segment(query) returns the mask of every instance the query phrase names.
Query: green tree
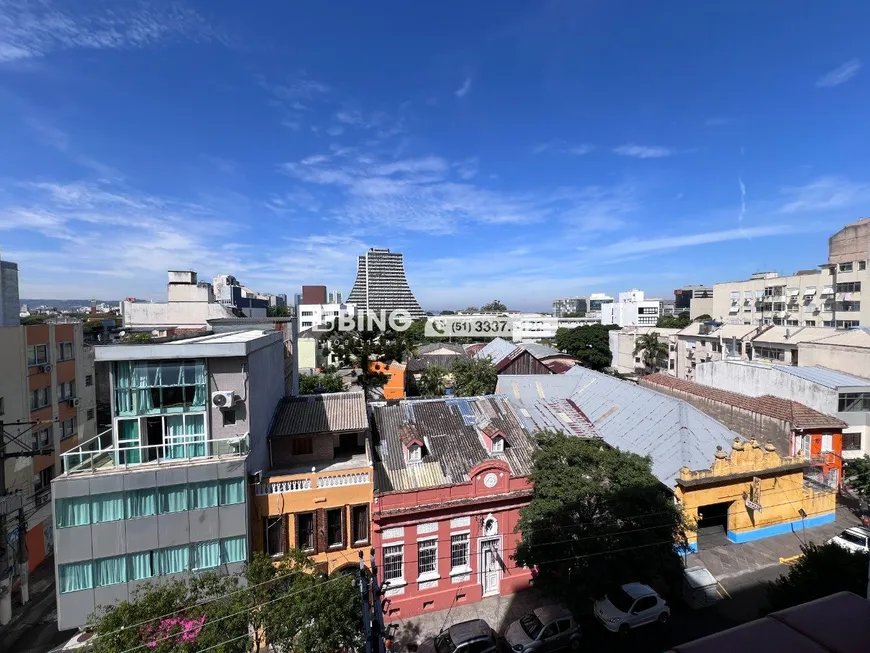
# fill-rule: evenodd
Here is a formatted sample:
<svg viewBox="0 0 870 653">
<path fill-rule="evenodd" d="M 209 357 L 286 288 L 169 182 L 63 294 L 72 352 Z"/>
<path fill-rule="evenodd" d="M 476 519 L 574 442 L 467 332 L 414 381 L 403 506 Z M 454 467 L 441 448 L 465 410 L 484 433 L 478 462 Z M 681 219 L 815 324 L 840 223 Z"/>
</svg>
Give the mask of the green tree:
<svg viewBox="0 0 870 653">
<path fill-rule="evenodd" d="M 579 358 L 583 365 L 595 370 L 601 370 L 611 365 L 612 355 L 609 345 L 608 332 L 618 327 L 614 325 L 596 325 L 585 325 L 570 329 L 561 328 L 557 330 L 555 340 L 557 348 L 564 352 Z"/>
<path fill-rule="evenodd" d="M 422 396 L 439 397 L 444 395 L 446 384 L 446 378 L 448 374 L 448 370 L 440 366 L 434 365 L 425 369 L 421 376 L 418 387 Z"/>
<path fill-rule="evenodd" d="M 844 476 L 844 480 L 859 497 L 865 501 L 870 501 L 870 456 L 865 455 L 862 457 L 848 461 Z"/>
<path fill-rule="evenodd" d="M 681 329 L 687 327 L 691 322 L 688 312 L 683 312 L 678 315 L 663 315 L 658 318 L 656 325 L 657 328 L 674 328 Z"/>
<path fill-rule="evenodd" d="M 454 380 L 453 387 L 456 396 L 475 396 L 486 395 L 494 393 L 498 379 L 498 375 L 489 359 L 461 358 L 453 363 L 450 370 Z"/>
<path fill-rule="evenodd" d="M 634 581 L 677 587 L 683 566 L 677 548 L 686 544 L 684 514 L 675 504 L 671 492 L 652 474 L 650 458 L 603 446 L 601 442 L 568 436 L 560 432 L 545 431 L 535 434 L 541 448 L 534 455 L 531 479 L 534 488 L 532 500 L 521 512 L 516 530 L 524 535 L 514 556 L 519 564 L 537 569 L 536 586 L 558 600 L 578 608 L 586 600 L 597 597 L 614 585 Z"/>
<path fill-rule="evenodd" d="M 639 353 L 647 370 L 654 373 L 658 371 L 660 364 L 668 359 L 669 351 L 667 342 L 659 340 L 659 335 L 656 331 L 639 336 L 636 340 L 633 355 L 637 357 Z"/>
<path fill-rule="evenodd" d="M 789 571 L 768 585 L 767 595 L 769 611 L 776 611 L 823 597 L 841 591 L 849 591 L 864 597 L 867 588 L 868 568 L 868 555 L 852 552 L 832 543 L 821 545 L 811 543 L 801 547 L 802 557 L 790 567 Z"/>
<path fill-rule="evenodd" d="M 340 392 L 345 390 L 343 380 L 336 374 L 329 373 L 299 376 L 299 388 L 300 394 L 307 395 L 326 392 L 327 393 Z"/>
<path fill-rule="evenodd" d="M 290 311 L 289 307 L 285 306 L 271 306 L 267 308 L 267 316 L 273 318 L 290 317 Z"/>
<path fill-rule="evenodd" d="M 46 320 L 48 316 L 40 315 L 30 315 L 20 319 L 20 325 L 26 325 L 43 324 Z"/>
<path fill-rule="evenodd" d="M 585 312 L 570 312 L 565 314 L 561 317 L 566 318 L 582 318 L 586 316 Z"/>
<path fill-rule="evenodd" d="M 335 327 L 325 336 L 321 346 L 324 356 L 330 353 L 345 366 L 349 366 L 359 370 L 356 383 L 363 388 L 367 399 L 371 399 L 373 390 L 383 386 L 387 380 L 387 374 L 372 372 L 372 363 L 380 362 L 387 366 L 394 361 L 402 362 L 407 353 L 413 350 L 414 345 L 409 334 L 409 330 L 401 331 L 390 328 L 381 329 L 377 324 L 371 324 L 370 328 L 342 331 Z"/>
<path fill-rule="evenodd" d="M 506 305 L 499 300 L 496 299 L 489 303 L 481 306 L 480 310 L 483 312 L 502 312 L 507 310 Z"/>
<path fill-rule="evenodd" d="M 440 315 L 448 316 L 451 315 L 455 315 L 455 311 L 449 310 L 442 310 L 440 313 Z"/>
</svg>

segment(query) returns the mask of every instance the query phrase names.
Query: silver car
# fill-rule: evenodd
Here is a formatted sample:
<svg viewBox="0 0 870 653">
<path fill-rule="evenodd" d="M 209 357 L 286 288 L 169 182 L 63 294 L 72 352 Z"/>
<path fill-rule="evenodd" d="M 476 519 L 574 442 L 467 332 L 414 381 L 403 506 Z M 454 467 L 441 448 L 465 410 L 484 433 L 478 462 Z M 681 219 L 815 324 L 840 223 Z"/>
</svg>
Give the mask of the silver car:
<svg viewBox="0 0 870 653">
<path fill-rule="evenodd" d="M 543 653 L 565 648 L 573 650 L 578 650 L 580 646 L 580 628 L 569 611 L 561 606 L 552 605 L 539 608 L 526 614 L 507 628 L 504 637 L 507 644 L 515 653 Z"/>
<path fill-rule="evenodd" d="M 669 620 L 670 610 L 665 601 L 649 586 L 639 583 L 628 583 L 609 593 L 602 599 L 594 603 L 594 615 L 604 627 L 612 632 L 626 633 L 630 630 L 639 626 L 655 622 L 663 624 Z"/>
</svg>

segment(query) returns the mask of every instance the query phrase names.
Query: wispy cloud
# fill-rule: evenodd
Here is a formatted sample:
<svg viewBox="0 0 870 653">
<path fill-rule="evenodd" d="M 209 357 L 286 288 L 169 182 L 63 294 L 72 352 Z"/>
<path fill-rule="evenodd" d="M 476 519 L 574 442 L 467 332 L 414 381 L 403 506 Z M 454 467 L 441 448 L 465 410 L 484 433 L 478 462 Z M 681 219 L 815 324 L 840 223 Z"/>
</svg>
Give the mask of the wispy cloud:
<svg viewBox="0 0 870 653">
<path fill-rule="evenodd" d="M 103 12 L 78 6 L 74 9 L 65 2 L 17 0 L 0 0 L 0 63 L 45 56 L 60 51 L 78 49 L 140 49 L 161 42 L 181 39 L 198 42 L 215 41 L 230 44 L 227 35 L 213 26 L 199 12 L 177 3 L 162 7 L 144 3 L 128 4 L 114 3 Z"/>
<path fill-rule="evenodd" d="M 659 158 L 671 156 L 675 152 L 671 149 L 666 147 L 641 145 L 630 143 L 614 148 L 613 152 L 619 155 L 642 159 L 653 158 Z"/>
<path fill-rule="evenodd" d="M 537 144 L 531 148 L 533 154 L 555 153 L 560 154 L 568 154 L 578 156 L 582 156 L 591 153 L 596 148 L 590 144 L 581 144 L 573 146 L 569 145 L 565 140 L 552 140 Z"/>
<path fill-rule="evenodd" d="M 654 252 L 692 246 L 730 241 L 746 238 L 787 234 L 802 231 L 801 227 L 785 224 L 780 224 L 728 230 L 646 239 L 631 238 L 620 241 L 605 247 L 598 251 L 605 256 L 625 255 Z"/>
<path fill-rule="evenodd" d="M 740 190 L 740 195 L 741 199 L 740 204 L 740 211 L 738 221 L 741 225 L 745 216 L 746 208 L 746 187 L 740 175 L 738 175 L 738 182 Z"/>
<path fill-rule="evenodd" d="M 459 98 L 463 98 L 471 89 L 472 85 L 472 78 L 469 76 L 467 76 L 464 81 L 462 85 L 455 91 L 455 95 Z"/>
<path fill-rule="evenodd" d="M 802 186 L 785 188 L 783 193 L 789 199 L 778 209 L 782 213 L 819 212 L 841 210 L 866 205 L 870 200 L 870 184 L 862 182 L 857 182 L 835 176 L 825 176 L 812 181 Z"/>
<path fill-rule="evenodd" d="M 827 73 L 818 79 L 815 85 L 820 88 L 833 87 L 840 85 L 850 80 L 858 73 L 862 66 L 862 62 L 857 58 L 848 61 L 835 69 Z"/>
</svg>

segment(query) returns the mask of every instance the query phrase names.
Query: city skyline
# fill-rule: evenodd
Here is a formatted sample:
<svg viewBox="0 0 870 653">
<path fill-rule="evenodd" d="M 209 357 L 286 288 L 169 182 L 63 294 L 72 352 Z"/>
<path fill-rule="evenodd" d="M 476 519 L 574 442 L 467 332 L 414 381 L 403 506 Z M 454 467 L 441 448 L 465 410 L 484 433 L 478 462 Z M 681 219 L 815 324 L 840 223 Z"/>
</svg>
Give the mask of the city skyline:
<svg viewBox="0 0 870 653">
<path fill-rule="evenodd" d="M 669 297 L 676 286 L 742 279 L 761 269 L 789 273 L 824 261 L 827 237 L 865 214 L 870 191 L 861 108 L 867 85 L 860 3 L 853 3 L 849 22 L 821 7 L 783 16 L 773 2 L 745 4 L 719 17 L 685 2 L 673 13 L 646 6 L 627 12 L 607 3 L 503 4 L 497 17 L 485 6 L 347 8 L 343 11 L 272 3 L 253 7 L 153 2 L 121 6 L 109 15 L 103 2 L 50 3 L 25 10 L 22 3 L 0 0 L 0 133 L 9 154 L 0 164 L 0 256 L 20 264 L 22 297 L 165 297 L 165 270 L 181 266 L 202 274 L 232 273 L 257 290 L 291 293 L 302 284 L 321 283 L 349 294 L 358 256 L 374 246 L 404 253 L 409 283 L 424 309 L 460 308 L 499 299 L 514 309 L 547 311 L 553 298 L 641 287 L 651 296 Z M 49 20 L 65 28 L 49 34 L 39 27 Z"/>
</svg>

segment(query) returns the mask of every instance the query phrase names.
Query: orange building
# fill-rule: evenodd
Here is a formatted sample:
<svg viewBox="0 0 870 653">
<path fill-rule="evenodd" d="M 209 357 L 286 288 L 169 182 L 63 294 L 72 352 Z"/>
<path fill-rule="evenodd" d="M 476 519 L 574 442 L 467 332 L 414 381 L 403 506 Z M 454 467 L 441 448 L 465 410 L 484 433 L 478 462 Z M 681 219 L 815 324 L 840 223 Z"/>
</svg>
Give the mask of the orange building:
<svg viewBox="0 0 870 653">
<path fill-rule="evenodd" d="M 372 461 L 365 398 L 361 391 L 284 398 L 277 408 L 268 440 L 270 467 L 257 486 L 252 518 L 252 547 L 279 559 L 291 548 L 303 549 L 327 574 L 342 568 L 358 566 L 359 552 L 371 546 L 370 517 L 373 492 Z"/>
<path fill-rule="evenodd" d="M 387 381 L 382 388 L 383 396 L 384 399 L 401 399 L 405 398 L 405 383 L 406 365 L 397 361 L 386 364 L 379 361 L 375 361 L 370 364 L 370 372 L 378 374 L 383 374 L 387 376 Z"/>
</svg>

